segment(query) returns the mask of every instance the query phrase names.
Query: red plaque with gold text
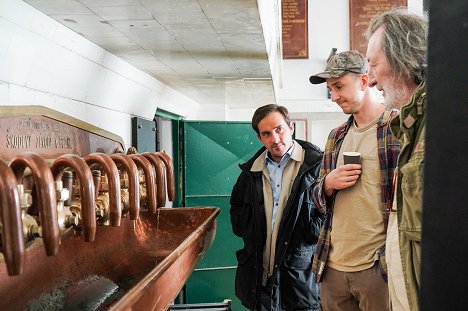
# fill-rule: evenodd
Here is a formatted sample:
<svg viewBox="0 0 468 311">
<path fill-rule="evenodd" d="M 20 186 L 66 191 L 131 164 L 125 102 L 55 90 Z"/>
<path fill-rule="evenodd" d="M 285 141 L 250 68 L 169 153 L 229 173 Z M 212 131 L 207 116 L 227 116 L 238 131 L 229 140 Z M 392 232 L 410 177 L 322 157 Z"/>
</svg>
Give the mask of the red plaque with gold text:
<svg viewBox="0 0 468 311">
<path fill-rule="evenodd" d="M 364 34 L 372 18 L 376 15 L 388 10 L 398 7 L 407 6 L 407 0 L 350 0 L 349 3 L 350 31 L 350 49 L 358 51 L 365 55 L 367 47 L 367 40 Z"/>
<path fill-rule="evenodd" d="M 282 0 L 282 45 L 283 59 L 304 59 L 308 58 L 308 11 L 307 0 Z"/>
</svg>

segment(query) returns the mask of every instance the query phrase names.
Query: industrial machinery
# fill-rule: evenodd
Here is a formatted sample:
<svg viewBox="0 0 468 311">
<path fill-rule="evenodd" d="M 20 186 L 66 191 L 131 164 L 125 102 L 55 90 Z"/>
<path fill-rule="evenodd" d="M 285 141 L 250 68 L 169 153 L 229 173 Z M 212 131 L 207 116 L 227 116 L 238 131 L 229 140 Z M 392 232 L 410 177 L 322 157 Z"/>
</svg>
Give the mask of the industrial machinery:
<svg viewBox="0 0 468 311">
<path fill-rule="evenodd" d="M 197 264 L 214 241 L 218 207 L 165 208 L 166 202 L 175 200 L 174 170 L 170 157 L 163 152 L 145 152 L 140 154 L 132 147 L 125 153 L 121 138 L 108 132 L 44 107 L 34 106 L 0 107 L 0 221 L 1 225 L 0 286 L 0 310 L 167 310 Z"/>
</svg>

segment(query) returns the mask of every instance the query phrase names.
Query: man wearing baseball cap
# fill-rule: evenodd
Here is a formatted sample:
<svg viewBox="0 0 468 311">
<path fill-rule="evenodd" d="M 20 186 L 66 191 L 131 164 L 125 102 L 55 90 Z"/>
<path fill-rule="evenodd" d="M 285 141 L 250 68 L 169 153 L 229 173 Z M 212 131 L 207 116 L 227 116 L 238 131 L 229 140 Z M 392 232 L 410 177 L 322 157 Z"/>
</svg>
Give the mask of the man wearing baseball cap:
<svg viewBox="0 0 468 311">
<path fill-rule="evenodd" d="M 364 56 L 355 51 L 345 51 L 337 54 L 330 58 L 324 71 L 311 76 L 309 80 L 313 84 L 326 83 L 331 95 L 331 99 L 350 117 L 345 123 L 330 132 L 326 145 L 319 178 L 313 192 L 313 200 L 317 208 L 326 215 L 314 257 L 313 270 L 317 275 L 317 280 L 321 282 L 321 300 L 323 310 L 390 310 L 388 291 L 386 280 L 385 248 L 387 216 L 392 204 L 392 181 L 400 146 L 390 131 L 390 120 L 397 116 L 397 111 L 386 110 L 369 87 L 368 63 Z M 360 153 L 360 164 L 344 164 L 343 155 L 347 150 Z"/>
<path fill-rule="evenodd" d="M 309 80 L 312 84 L 320 84 L 325 82 L 331 78 L 338 78 L 347 73 L 352 72 L 360 74 L 367 74 L 368 70 L 368 65 L 367 61 L 362 54 L 352 51 L 346 51 L 333 55 L 329 60 L 326 68 L 324 72 L 318 73 L 310 77 Z"/>
</svg>

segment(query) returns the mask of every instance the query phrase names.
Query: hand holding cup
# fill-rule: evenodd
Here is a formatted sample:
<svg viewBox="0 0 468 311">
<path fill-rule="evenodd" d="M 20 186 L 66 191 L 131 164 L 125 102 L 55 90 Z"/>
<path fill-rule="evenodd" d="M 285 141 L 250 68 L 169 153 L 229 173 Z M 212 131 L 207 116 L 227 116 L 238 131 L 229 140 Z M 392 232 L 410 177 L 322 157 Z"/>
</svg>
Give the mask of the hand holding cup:
<svg viewBox="0 0 468 311">
<path fill-rule="evenodd" d="M 349 151 L 351 152 L 343 152 L 343 161 L 345 165 L 350 164 L 352 164 L 357 165 L 355 164 L 361 165 L 361 153 L 357 152 Z M 358 179 L 361 172 L 362 167 L 359 167 L 359 172 L 356 172 L 355 174 L 356 176 L 357 174 L 356 179 Z M 353 168 L 354 171 L 357 168 Z"/>
<path fill-rule="evenodd" d="M 343 156 L 344 164 L 361 164 L 361 154 L 358 152 L 343 152 Z"/>
<path fill-rule="evenodd" d="M 349 166 L 339 166 L 327 174 L 324 181 L 324 191 L 326 196 L 329 197 L 337 190 L 345 189 L 354 185 L 359 177 L 361 172 L 361 154 L 358 152 L 343 152 L 343 159 L 345 165 L 350 164 L 359 164 L 348 167 Z"/>
</svg>

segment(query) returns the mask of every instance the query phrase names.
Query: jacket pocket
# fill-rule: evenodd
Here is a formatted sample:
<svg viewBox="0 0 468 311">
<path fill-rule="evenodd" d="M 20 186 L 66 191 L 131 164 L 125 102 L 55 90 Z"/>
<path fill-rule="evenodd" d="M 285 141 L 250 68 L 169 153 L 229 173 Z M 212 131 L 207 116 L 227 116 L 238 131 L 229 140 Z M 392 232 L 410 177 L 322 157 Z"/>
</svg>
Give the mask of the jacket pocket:
<svg viewBox="0 0 468 311">
<path fill-rule="evenodd" d="M 403 205 L 401 217 L 400 229 L 410 240 L 417 241 L 421 241 L 422 215 L 423 178 L 423 167 L 424 163 L 421 156 L 412 160 L 403 166 L 400 170 L 402 176 L 401 183 L 402 199 Z"/>
<path fill-rule="evenodd" d="M 286 255 L 284 261 L 284 266 L 289 269 L 305 269 L 310 268 L 312 260 L 313 252 L 313 248 L 312 246 L 307 248 L 297 250 L 293 253 L 289 254 Z"/>
<path fill-rule="evenodd" d="M 292 253 L 286 255 L 284 261 L 280 274 L 280 284 L 281 302 L 283 309 L 292 310 L 303 310 L 318 309 L 320 305 L 319 294 L 319 287 L 311 270 L 311 266 L 314 247 L 310 247 L 297 249 Z"/>
</svg>

